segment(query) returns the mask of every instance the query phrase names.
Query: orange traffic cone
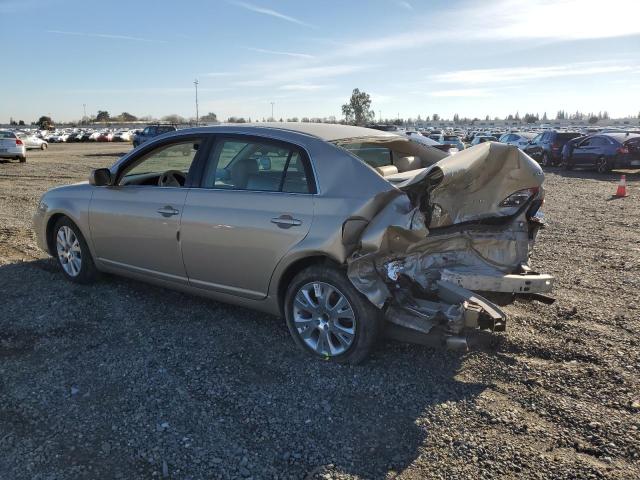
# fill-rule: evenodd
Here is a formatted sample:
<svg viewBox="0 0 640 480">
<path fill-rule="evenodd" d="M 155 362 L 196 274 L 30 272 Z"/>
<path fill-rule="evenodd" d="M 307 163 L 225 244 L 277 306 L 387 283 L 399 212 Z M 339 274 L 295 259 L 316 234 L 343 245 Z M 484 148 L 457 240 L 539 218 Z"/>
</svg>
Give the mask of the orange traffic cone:
<svg viewBox="0 0 640 480">
<path fill-rule="evenodd" d="M 614 196 L 617 197 L 625 197 L 629 194 L 627 194 L 626 185 L 626 175 L 623 174 L 618 185 L 616 193 Z"/>
</svg>

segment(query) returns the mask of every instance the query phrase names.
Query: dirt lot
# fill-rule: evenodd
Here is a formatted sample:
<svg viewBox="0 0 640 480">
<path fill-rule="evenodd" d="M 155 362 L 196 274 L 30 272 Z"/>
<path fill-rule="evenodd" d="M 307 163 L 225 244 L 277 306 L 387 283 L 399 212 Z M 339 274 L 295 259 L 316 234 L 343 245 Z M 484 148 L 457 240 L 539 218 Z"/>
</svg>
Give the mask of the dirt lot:
<svg viewBox="0 0 640 480">
<path fill-rule="evenodd" d="M 519 303 L 506 308 L 511 315 L 506 334 L 495 334 L 495 346 L 462 354 L 385 341 L 367 364 L 354 368 L 313 361 L 295 348 L 282 319 L 110 276 L 91 287 L 66 283 L 53 262 L 37 250 L 29 222 L 39 196 L 52 186 L 84 180 L 91 168 L 109 165 L 130 146 L 123 144 L 71 144 L 30 153 L 26 164 L 0 162 L 0 479 L 153 478 L 197 479 L 206 478 L 640 478 L 640 300 L 640 184 L 638 175 L 629 175 L 631 197 L 612 200 L 617 175 L 599 176 L 591 172 L 548 172 L 545 212 L 548 225 L 539 238 L 534 263 L 537 270 L 557 275 L 556 305 Z"/>
</svg>

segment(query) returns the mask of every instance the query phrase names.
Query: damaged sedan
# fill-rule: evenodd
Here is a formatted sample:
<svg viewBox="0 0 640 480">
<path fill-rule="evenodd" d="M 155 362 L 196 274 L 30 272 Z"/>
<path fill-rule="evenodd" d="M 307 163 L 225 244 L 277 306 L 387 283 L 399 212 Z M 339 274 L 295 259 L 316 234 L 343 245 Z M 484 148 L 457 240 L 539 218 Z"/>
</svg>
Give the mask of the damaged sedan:
<svg viewBox="0 0 640 480">
<path fill-rule="evenodd" d="M 401 339 L 466 348 L 468 339 L 480 330 L 504 331 L 507 318 L 500 306 L 521 298 L 549 301 L 554 278 L 533 271 L 528 262 L 541 223 L 539 211 L 544 199 L 543 173 L 539 165 L 516 147 L 490 141 L 451 156 L 393 133 L 351 126 L 300 123 L 271 126 L 218 126 L 187 129 L 162 135 L 129 152 L 111 167 L 93 170 L 88 182 L 52 189 L 42 197 L 33 220 L 40 247 L 55 257 L 66 279 L 80 283 L 92 282 L 101 271 L 117 274 L 283 316 L 296 343 L 311 354 L 333 361 L 357 363 L 365 359 L 380 334 L 392 332 Z"/>
</svg>

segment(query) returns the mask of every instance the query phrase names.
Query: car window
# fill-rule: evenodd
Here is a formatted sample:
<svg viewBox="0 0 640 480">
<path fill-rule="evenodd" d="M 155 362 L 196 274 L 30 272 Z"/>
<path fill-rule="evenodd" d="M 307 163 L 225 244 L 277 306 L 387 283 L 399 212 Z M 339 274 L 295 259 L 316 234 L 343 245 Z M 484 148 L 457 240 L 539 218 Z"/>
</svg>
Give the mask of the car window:
<svg viewBox="0 0 640 480">
<path fill-rule="evenodd" d="M 531 141 L 532 143 L 536 143 L 539 142 L 542 136 L 542 134 L 539 134 L 535 136 Z"/>
<path fill-rule="evenodd" d="M 593 139 L 589 138 L 586 139 L 580 143 L 579 143 L 578 147 L 583 147 L 590 146 Z"/>
<path fill-rule="evenodd" d="M 297 147 L 260 141 L 228 140 L 221 141 L 212 151 L 206 167 L 202 184 L 203 188 L 212 188 L 293 193 L 310 193 L 309 182 L 301 151 Z"/>
<path fill-rule="evenodd" d="M 386 147 L 381 147 L 374 144 L 370 144 L 359 142 L 357 143 L 349 143 L 339 145 L 351 153 L 359 158 L 369 165 L 374 168 L 385 166 L 392 165 L 392 153 L 390 149 Z"/>
<path fill-rule="evenodd" d="M 7 131 L 0 131 L 0 138 L 16 138 L 16 136 L 13 132 Z"/>
<path fill-rule="evenodd" d="M 605 138 L 601 137 L 594 137 L 591 141 L 590 145 L 593 146 L 603 146 L 608 144 L 609 143 Z"/>
<path fill-rule="evenodd" d="M 141 181 L 145 179 L 149 179 L 149 184 L 157 184 L 158 177 L 164 173 L 171 170 L 176 170 L 182 173 L 186 179 L 186 177 L 202 140 L 198 139 L 192 139 L 164 145 L 143 156 L 127 168 L 119 183 L 120 185 L 137 184 L 142 184 Z"/>
</svg>

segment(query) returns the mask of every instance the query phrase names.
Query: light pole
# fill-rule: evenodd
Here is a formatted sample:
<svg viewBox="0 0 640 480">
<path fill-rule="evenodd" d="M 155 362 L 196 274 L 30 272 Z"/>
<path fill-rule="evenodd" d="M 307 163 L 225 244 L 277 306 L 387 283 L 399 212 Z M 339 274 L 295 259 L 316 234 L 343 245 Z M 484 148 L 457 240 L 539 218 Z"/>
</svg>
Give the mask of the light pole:
<svg viewBox="0 0 640 480">
<path fill-rule="evenodd" d="M 271 121 L 275 121 L 274 114 L 274 108 L 275 102 L 270 102 L 271 106 Z"/>
<path fill-rule="evenodd" d="M 83 120 L 83 124 L 86 124 L 87 119 L 86 110 L 86 105 L 87 104 L 83 103 L 83 109 L 84 113 Z"/>
<path fill-rule="evenodd" d="M 199 116 L 198 97 L 198 85 L 199 83 L 197 79 L 194 80 L 195 92 L 195 96 L 196 116 L 196 126 L 198 126 L 199 122 Z"/>
</svg>

